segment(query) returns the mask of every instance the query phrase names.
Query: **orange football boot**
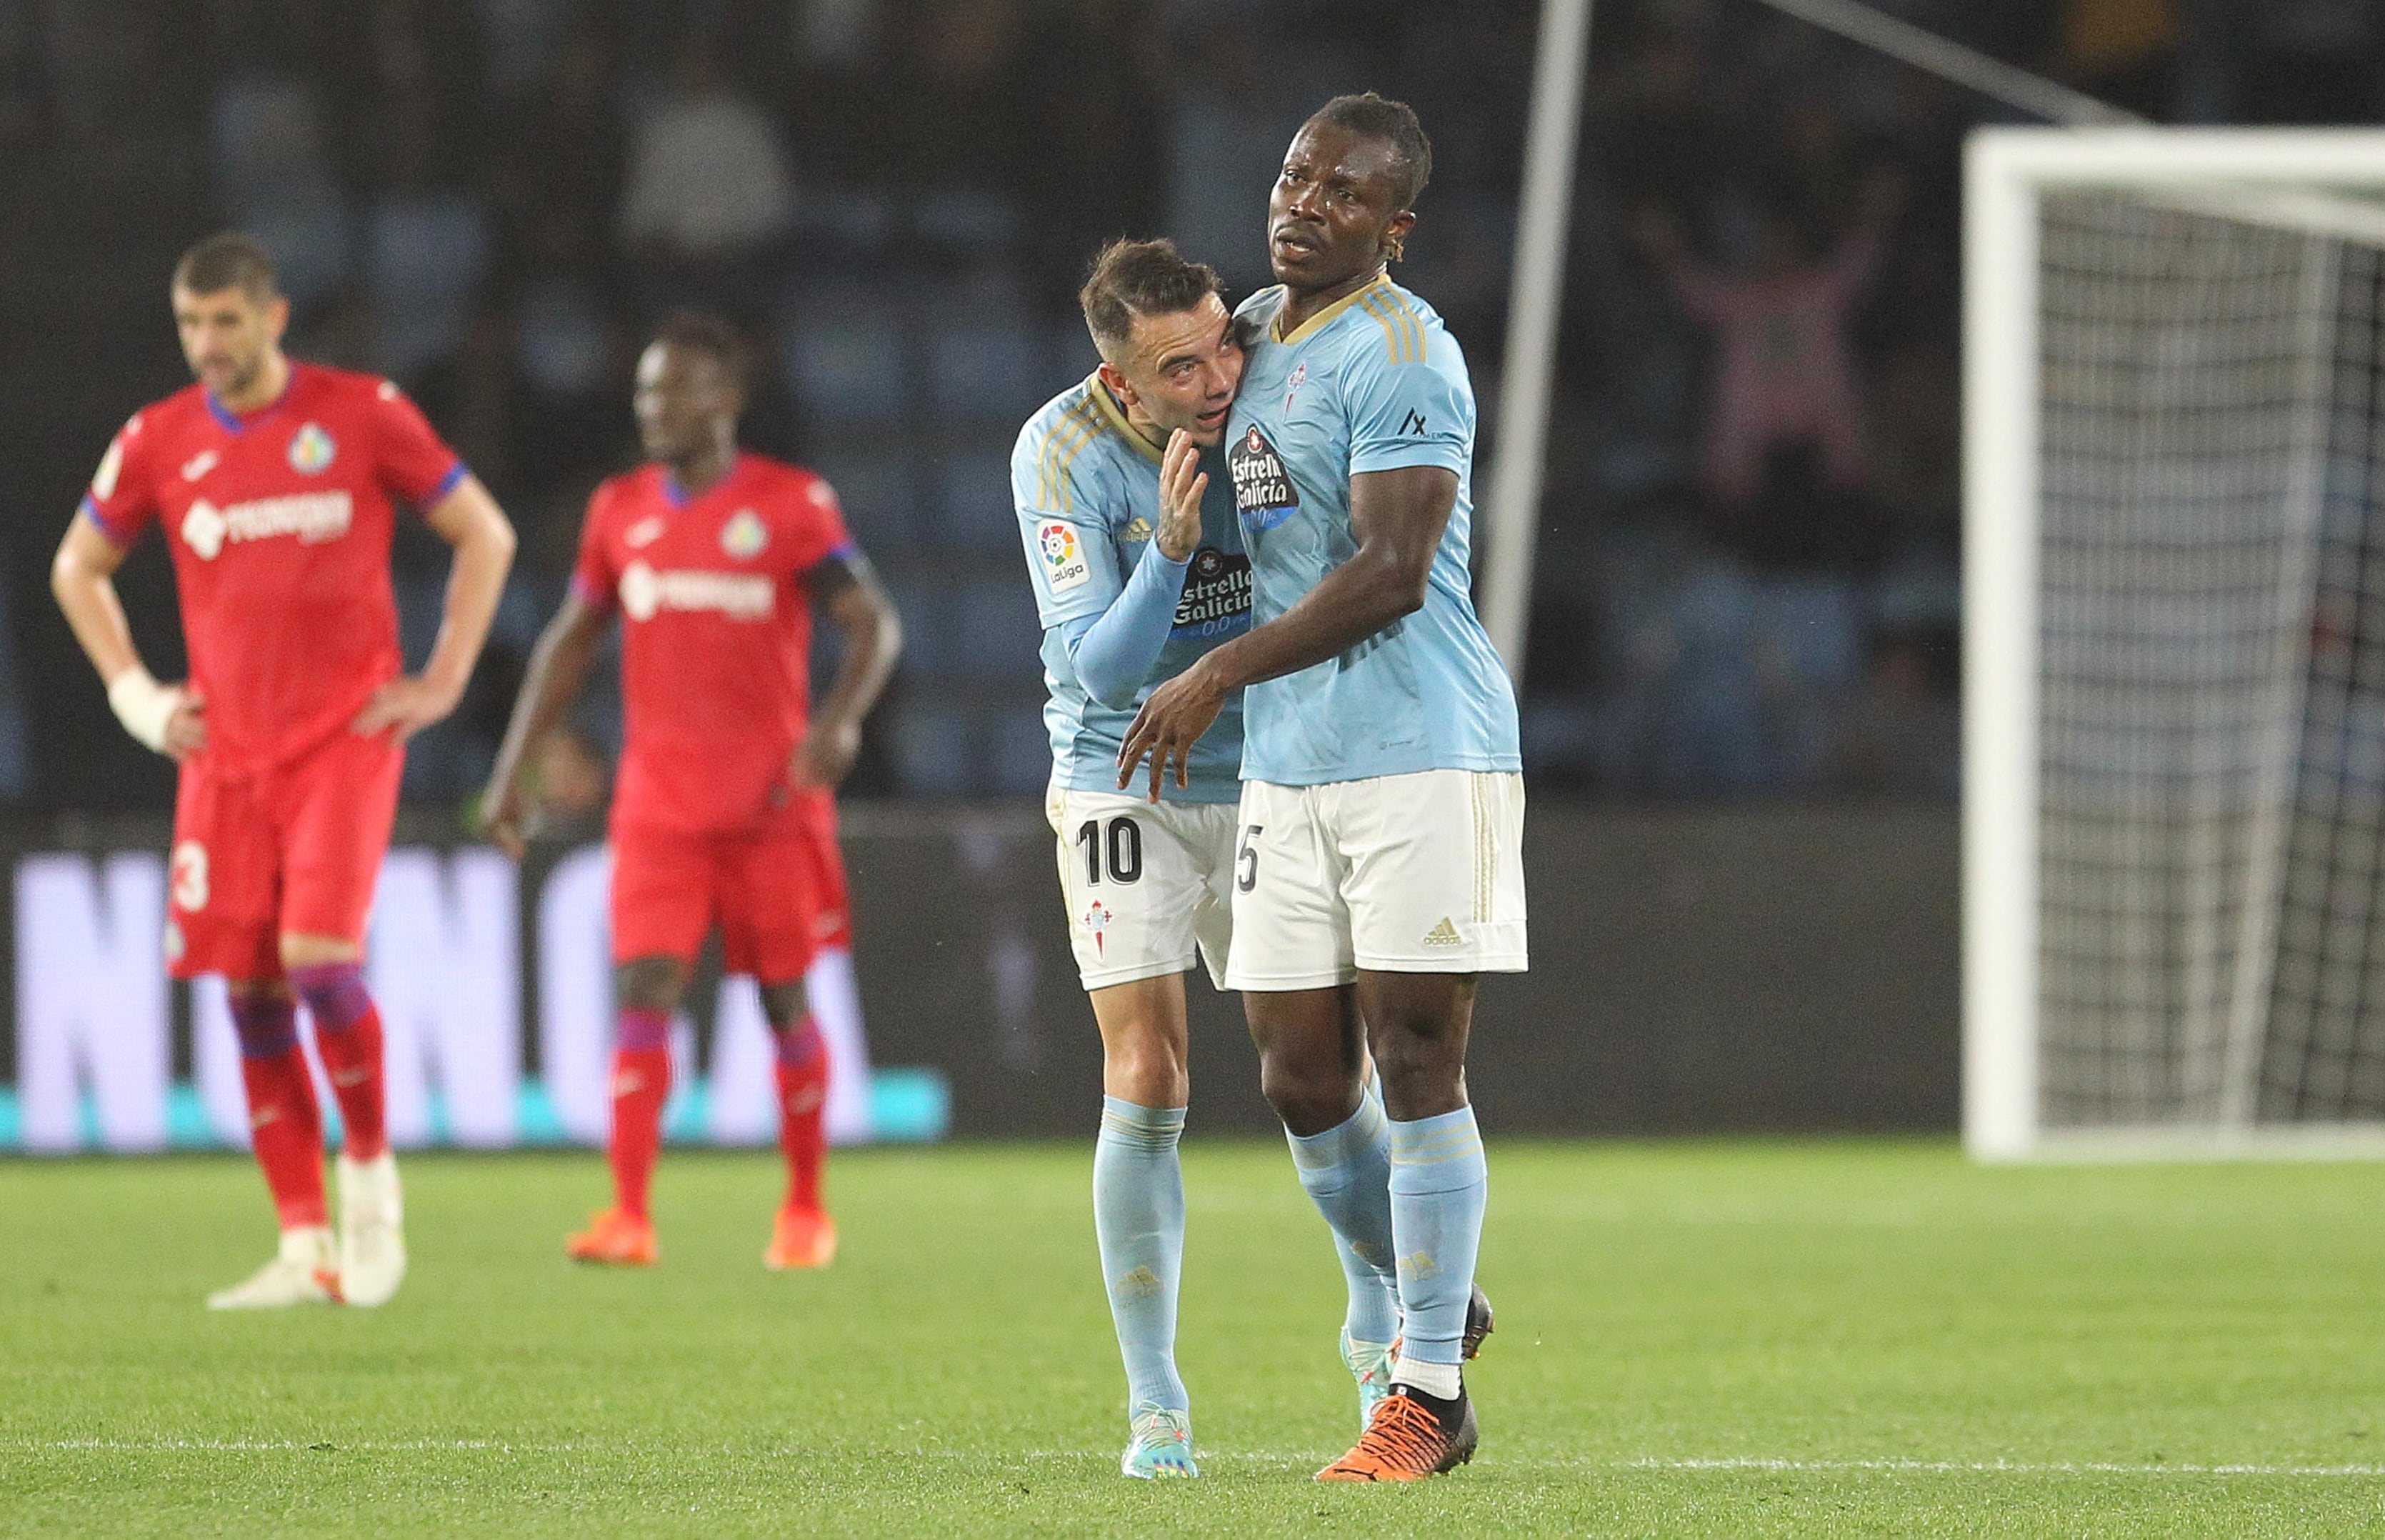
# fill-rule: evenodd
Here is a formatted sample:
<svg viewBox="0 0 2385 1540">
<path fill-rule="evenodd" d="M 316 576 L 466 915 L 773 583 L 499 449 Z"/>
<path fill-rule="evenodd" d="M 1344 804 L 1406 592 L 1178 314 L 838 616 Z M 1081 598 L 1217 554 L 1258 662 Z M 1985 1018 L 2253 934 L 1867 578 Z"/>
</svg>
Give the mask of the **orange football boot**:
<svg viewBox="0 0 2385 1540">
<path fill-rule="evenodd" d="M 593 1214 L 589 1229 L 568 1237 L 566 1253 L 574 1260 L 622 1267 L 653 1267 L 659 1259 L 658 1243 L 651 1221 L 613 1207 Z"/>
<path fill-rule="evenodd" d="M 833 1260 L 839 1240 L 834 1223 L 825 1211 L 783 1206 L 777 1214 L 772 1237 L 764 1258 L 765 1268 L 773 1271 L 825 1268 Z"/>
<path fill-rule="evenodd" d="M 1420 1400 L 1396 1390 L 1376 1403 L 1365 1433 L 1351 1452 L 1317 1473 L 1316 1480 L 1327 1482 L 1405 1482 L 1444 1472 L 1470 1460 L 1479 1442 L 1470 1399 L 1459 1400 L 1453 1409 L 1454 1427 Z"/>
</svg>

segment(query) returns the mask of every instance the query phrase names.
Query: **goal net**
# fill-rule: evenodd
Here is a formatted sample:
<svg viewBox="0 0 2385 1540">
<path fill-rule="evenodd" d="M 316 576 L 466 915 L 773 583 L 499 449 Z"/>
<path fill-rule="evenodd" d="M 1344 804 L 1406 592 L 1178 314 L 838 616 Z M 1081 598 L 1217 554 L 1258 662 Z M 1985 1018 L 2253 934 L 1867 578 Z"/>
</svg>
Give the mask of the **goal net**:
<svg viewBox="0 0 2385 1540">
<path fill-rule="evenodd" d="M 2385 133 L 2125 130 L 1990 130 L 1971 146 L 1967 225 L 1966 1138 L 1979 1157 L 2385 1152 Z"/>
</svg>

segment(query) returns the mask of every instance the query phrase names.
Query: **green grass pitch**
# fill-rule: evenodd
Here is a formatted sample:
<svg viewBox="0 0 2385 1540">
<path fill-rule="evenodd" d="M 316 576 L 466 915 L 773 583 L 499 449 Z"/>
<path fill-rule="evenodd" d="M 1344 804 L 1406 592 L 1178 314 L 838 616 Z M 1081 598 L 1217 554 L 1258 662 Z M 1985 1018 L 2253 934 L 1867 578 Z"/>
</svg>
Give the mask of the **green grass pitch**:
<svg viewBox="0 0 2385 1540">
<path fill-rule="evenodd" d="M 240 1159 L 0 1163 L 0 1534 L 765 1534 L 1854 1535 L 1857 1534 L 2291 1535 L 2385 1532 L 2385 1169 L 2341 1165 L 1975 1170 L 1945 1144 L 1494 1145 L 1483 1276 L 1500 1327 L 1471 1376 L 1484 1442 L 1472 1468 L 1414 1488 L 1318 1487 L 1308 1475 L 1350 1441 L 1355 1400 L 1333 1352 L 1340 1274 L 1280 1146 L 1192 1143 L 1186 1153 L 1191 1223 L 1181 1346 L 1205 1478 L 1151 1486 L 1117 1476 L 1123 1388 L 1093 1258 L 1087 1146 L 951 1147 L 843 1156 L 830 1169 L 845 1251 L 825 1274 L 773 1277 L 758 1266 L 778 1179 L 771 1157 L 670 1152 L 656 1186 L 665 1265 L 643 1274 L 573 1270 L 558 1243 L 603 1191 L 593 1157 L 418 1158 L 407 1162 L 414 1276 L 388 1309 L 209 1316 L 200 1298 L 263 1259 L 270 1229 L 256 1176 Z"/>
</svg>

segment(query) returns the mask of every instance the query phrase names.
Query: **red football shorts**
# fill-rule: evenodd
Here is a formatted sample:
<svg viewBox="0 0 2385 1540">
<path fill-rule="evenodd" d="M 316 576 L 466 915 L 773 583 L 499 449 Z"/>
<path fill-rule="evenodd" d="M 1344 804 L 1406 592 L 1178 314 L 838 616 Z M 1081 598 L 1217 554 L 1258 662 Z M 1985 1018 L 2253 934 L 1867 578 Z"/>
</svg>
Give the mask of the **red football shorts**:
<svg viewBox="0 0 2385 1540">
<path fill-rule="evenodd" d="M 849 887 L 830 803 L 823 818 L 812 829 L 811 849 L 819 906 L 814 928 L 818 949 L 852 950 Z"/>
<path fill-rule="evenodd" d="M 612 832 L 614 859 L 611 892 L 613 954 L 617 963 L 666 955 L 693 964 L 711 926 L 721 927 L 725 969 L 773 984 L 800 980 L 830 929 L 843 933 L 843 887 L 831 829 L 824 833 L 815 821 L 788 820 L 758 833 L 685 833 L 636 825 L 617 825 Z"/>
<path fill-rule="evenodd" d="M 169 877 L 167 953 L 170 972 L 179 979 L 217 972 L 237 981 L 280 978 L 279 937 L 284 933 L 331 937 L 363 943 L 378 875 L 392 835 L 405 751 L 382 735 L 366 737 L 341 731 L 315 750 L 285 764 L 238 779 L 219 778 L 204 758 L 181 768 Z"/>
</svg>

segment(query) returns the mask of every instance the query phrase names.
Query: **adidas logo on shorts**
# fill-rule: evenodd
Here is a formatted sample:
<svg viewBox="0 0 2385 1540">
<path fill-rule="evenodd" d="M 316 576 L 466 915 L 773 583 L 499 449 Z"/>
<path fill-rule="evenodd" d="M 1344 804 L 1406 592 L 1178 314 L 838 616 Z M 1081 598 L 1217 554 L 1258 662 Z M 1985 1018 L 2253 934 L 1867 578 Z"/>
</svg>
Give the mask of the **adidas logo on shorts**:
<svg viewBox="0 0 2385 1540">
<path fill-rule="evenodd" d="M 1450 920 L 1445 917 L 1423 939 L 1423 945 L 1430 946 L 1454 946 L 1464 945 L 1463 939 Z"/>
</svg>

